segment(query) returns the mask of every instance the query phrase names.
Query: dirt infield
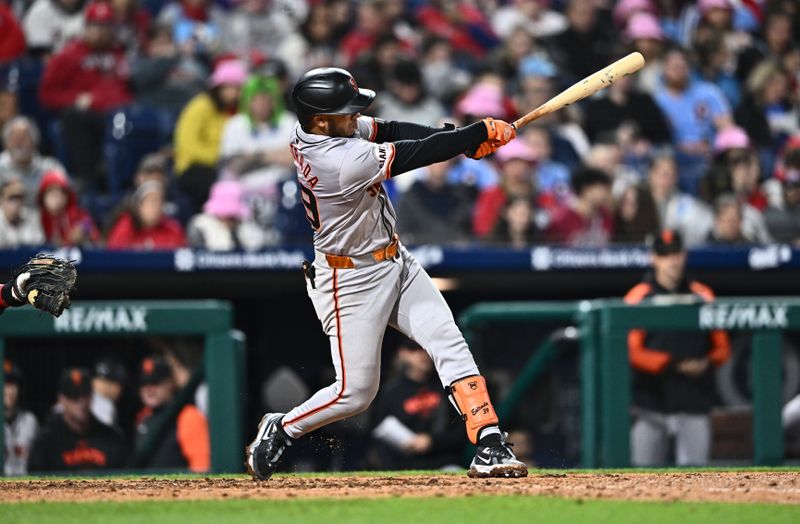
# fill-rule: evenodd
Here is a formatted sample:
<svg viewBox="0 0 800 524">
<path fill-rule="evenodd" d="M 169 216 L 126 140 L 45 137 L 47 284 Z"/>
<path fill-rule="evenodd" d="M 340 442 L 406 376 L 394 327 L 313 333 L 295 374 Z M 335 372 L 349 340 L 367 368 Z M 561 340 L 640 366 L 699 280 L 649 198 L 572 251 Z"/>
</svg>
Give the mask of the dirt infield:
<svg viewBox="0 0 800 524">
<path fill-rule="evenodd" d="M 800 472 L 709 472 L 677 473 L 607 473 L 531 474 L 527 479 L 495 479 L 479 480 L 457 475 L 339 476 L 324 477 L 290 476 L 277 477 L 268 482 L 256 482 L 239 477 L 180 480 L 154 479 L 38 480 L 0 482 L 0 502 L 179 500 L 214 499 L 354 498 L 389 497 L 442 497 L 488 495 L 542 495 L 580 499 L 599 499 L 675 501 L 759 502 L 789 504 L 800 504 Z"/>
</svg>

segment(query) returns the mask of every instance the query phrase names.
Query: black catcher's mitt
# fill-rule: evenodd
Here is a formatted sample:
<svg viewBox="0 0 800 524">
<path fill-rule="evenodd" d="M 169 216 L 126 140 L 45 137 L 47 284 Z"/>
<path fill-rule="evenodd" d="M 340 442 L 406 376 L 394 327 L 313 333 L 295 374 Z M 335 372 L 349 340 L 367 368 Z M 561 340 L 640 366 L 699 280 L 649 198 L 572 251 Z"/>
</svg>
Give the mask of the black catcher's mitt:
<svg viewBox="0 0 800 524">
<path fill-rule="evenodd" d="M 12 277 L 14 284 L 14 294 L 19 297 L 26 297 L 27 301 L 37 309 L 51 314 L 58 318 L 70 304 L 70 294 L 75 286 L 78 271 L 72 262 L 56 257 L 43 254 L 39 254 L 15 270 Z"/>
</svg>

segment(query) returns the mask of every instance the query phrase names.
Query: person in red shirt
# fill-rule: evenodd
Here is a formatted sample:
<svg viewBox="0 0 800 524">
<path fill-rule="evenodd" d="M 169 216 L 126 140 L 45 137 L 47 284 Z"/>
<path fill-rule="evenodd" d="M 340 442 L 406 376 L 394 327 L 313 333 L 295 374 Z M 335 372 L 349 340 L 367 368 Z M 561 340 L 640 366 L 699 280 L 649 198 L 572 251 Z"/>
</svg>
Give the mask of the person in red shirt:
<svg viewBox="0 0 800 524">
<path fill-rule="evenodd" d="M 139 187 L 131 199 L 131 209 L 123 213 L 112 227 L 107 240 L 107 248 L 112 249 L 127 249 L 156 250 L 173 249 L 185 246 L 186 242 L 184 231 L 179 222 L 165 214 L 163 210 L 165 195 L 164 186 L 157 182 L 146 182 Z"/>
<path fill-rule="evenodd" d="M 107 3 L 93 3 L 87 7 L 85 17 L 86 26 L 81 39 L 74 40 L 48 62 L 42 80 L 39 93 L 40 100 L 44 108 L 61 113 L 61 134 L 68 154 L 70 171 L 84 185 L 98 180 L 101 173 L 100 168 L 101 148 L 105 130 L 106 113 L 132 102 L 132 94 L 128 85 L 130 71 L 124 48 L 118 45 L 114 30 L 114 13 Z"/>
<path fill-rule="evenodd" d="M 66 176 L 58 171 L 49 171 L 44 174 L 39 188 L 37 201 L 41 216 L 41 221 L 46 243 L 55 246 L 68 246 L 94 244 L 99 240 L 100 235 L 89 213 L 78 205 L 77 197 Z"/>
<path fill-rule="evenodd" d="M 0 64 L 6 64 L 20 57 L 25 53 L 26 45 L 25 37 L 19 23 L 10 7 L 5 3 L 0 3 Z"/>
<path fill-rule="evenodd" d="M 610 242 L 613 231 L 613 219 L 608 207 L 611 200 L 611 179 L 605 172 L 591 168 L 581 168 L 572 175 L 571 181 L 574 197 L 568 205 L 559 209 L 555 212 L 547 234 L 548 240 L 552 242 L 565 244 L 575 247 L 604 247 Z"/>
</svg>

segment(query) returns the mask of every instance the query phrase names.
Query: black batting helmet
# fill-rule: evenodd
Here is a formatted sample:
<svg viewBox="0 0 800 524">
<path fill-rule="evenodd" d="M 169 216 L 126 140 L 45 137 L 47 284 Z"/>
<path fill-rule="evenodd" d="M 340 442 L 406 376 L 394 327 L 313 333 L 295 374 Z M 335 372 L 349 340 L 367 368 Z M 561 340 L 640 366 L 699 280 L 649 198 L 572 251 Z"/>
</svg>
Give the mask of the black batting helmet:
<svg viewBox="0 0 800 524">
<path fill-rule="evenodd" d="M 350 114 L 361 111 L 370 105 L 376 96 L 374 91 L 366 89 L 359 89 L 353 76 L 345 69 L 327 67 L 313 69 L 304 74 L 297 82 L 292 92 L 292 99 L 298 116 L 302 122 L 312 115 Z"/>
</svg>

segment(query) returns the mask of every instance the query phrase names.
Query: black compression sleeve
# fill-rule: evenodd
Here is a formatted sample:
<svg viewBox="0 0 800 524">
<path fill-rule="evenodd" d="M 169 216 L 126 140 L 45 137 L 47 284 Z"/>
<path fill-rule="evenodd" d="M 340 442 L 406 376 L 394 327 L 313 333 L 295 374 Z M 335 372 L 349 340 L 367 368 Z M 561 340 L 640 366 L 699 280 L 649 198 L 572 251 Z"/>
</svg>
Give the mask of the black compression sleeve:
<svg viewBox="0 0 800 524">
<path fill-rule="evenodd" d="M 402 140 L 394 142 L 395 156 L 391 169 L 391 175 L 395 176 L 417 168 L 450 159 L 468 150 L 475 150 L 488 136 L 485 124 L 481 121 L 465 127 L 455 129 L 451 131 L 441 131 L 421 140 Z"/>
<path fill-rule="evenodd" d="M 374 142 L 377 143 L 392 142 L 400 140 L 416 140 L 423 139 L 440 132 L 454 129 L 453 124 L 447 124 L 442 128 L 436 128 L 407 122 L 391 121 L 386 121 L 376 118 L 377 133 Z"/>
</svg>

